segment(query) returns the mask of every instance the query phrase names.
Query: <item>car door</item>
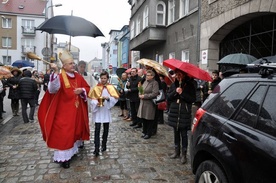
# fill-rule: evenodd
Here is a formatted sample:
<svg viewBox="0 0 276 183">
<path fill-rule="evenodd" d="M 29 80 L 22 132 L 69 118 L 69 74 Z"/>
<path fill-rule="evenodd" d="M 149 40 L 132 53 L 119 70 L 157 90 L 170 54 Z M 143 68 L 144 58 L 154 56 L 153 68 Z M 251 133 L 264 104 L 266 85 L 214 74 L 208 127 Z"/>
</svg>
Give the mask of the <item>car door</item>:
<svg viewBox="0 0 276 183">
<path fill-rule="evenodd" d="M 236 159 L 240 166 L 238 167 L 243 178 L 242 182 L 270 182 L 274 179 L 275 181 L 276 175 L 274 172 L 275 168 L 275 155 L 276 142 L 273 136 L 257 129 L 256 130 L 256 126 L 260 128 L 259 121 L 259 113 L 263 115 L 262 119 L 266 117 L 272 119 L 271 115 L 275 115 L 269 113 L 273 112 L 272 110 L 268 111 L 267 108 L 271 106 L 274 110 L 276 106 L 276 99 L 273 104 L 271 101 L 275 99 L 268 100 L 266 93 L 271 93 L 274 89 L 274 87 L 270 88 L 268 84 L 260 84 L 251 93 L 243 102 L 237 109 L 235 115 L 225 123 L 221 130 L 220 134 L 220 138 L 224 141 L 228 148 Z M 275 121 L 271 121 L 270 126 L 276 126 Z M 268 127 L 263 126 L 266 130 Z M 263 105 L 266 105 L 265 109 Z"/>
</svg>

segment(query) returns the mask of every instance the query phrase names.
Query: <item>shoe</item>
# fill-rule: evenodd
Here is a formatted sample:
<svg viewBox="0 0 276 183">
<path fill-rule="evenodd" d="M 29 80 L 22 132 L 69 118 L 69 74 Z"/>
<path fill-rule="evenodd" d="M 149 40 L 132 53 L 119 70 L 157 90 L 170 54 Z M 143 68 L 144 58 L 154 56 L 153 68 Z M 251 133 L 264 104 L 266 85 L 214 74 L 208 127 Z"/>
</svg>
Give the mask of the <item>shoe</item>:
<svg viewBox="0 0 276 183">
<path fill-rule="evenodd" d="M 123 119 L 126 120 L 130 117 L 125 116 Z"/>
<path fill-rule="evenodd" d="M 101 148 L 101 152 L 107 151 L 106 150 L 106 146 L 104 146 Z"/>
<path fill-rule="evenodd" d="M 97 149 L 98 150 L 95 149 L 93 153 L 96 157 L 99 156 L 99 150 Z"/>
<path fill-rule="evenodd" d="M 70 168 L 70 164 L 69 161 L 65 161 L 61 163 L 61 166 L 66 169 Z"/>
<path fill-rule="evenodd" d="M 136 123 L 132 123 L 128 126 L 136 126 L 138 124 Z"/>
<path fill-rule="evenodd" d="M 120 115 L 117 116 L 119 117 L 123 117 L 125 115 L 122 114 Z"/>
<path fill-rule="evenodd" d="M 143 138 L 147 135 L 145 134 L 143 134 L 142 133 L 141 138 Z"/>
<path fill-rule="evenodd" d="M 151 136 L 147 135 L 143 138 L 145 139 L 149 139 L 150 137 Z"/>
<path fill-rule="evenodd" d="M 2 113 L 6 113 L 6 111 L 2 111 Z"/>
<path fill-rule="evenodd" d="M 138 125 L 134 126 L 135 129 L 140 128 L 142 128 L 142 125 L 140 124 L 136 124 Z"/>
<path fill-rule="evenodd" d="M 3 119 L 2 115 L 0 118 L 1 119 Z"/>
<path fill-rule="evenodd" d="M 129 121 L 132 121 L 132 118 L 128 118 L 125 120 Z"/>
<path fill-rule="evenodd" d="M 84 142 L 82 142 L 82 144 L 78 147 L 81 149 L 85 148 L 84 147 Z"/>
<path fill-rule="evenodd" d="M 32 123 L 34 122 L 34 119 L 29 119 L 29 122 Z"/>
</svg>

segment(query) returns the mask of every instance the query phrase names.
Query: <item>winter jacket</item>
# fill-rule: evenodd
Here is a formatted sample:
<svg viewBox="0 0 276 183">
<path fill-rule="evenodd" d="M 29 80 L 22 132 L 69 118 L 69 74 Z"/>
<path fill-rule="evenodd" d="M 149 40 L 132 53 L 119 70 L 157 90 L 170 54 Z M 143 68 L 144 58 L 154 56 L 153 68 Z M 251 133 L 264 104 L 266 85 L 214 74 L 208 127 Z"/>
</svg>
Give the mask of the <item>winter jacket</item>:
<svg viewBox="0 0 276 183">
<path fill-rule="evenodd" d="M 138 88 L 138 84 L 141 80 L 141 76 L 140 78 L 137 74 L 136 76 L 131 76 L 129 80 L 130 84 L 130 86 L 127 86 L 127 90 L 128 89 L 132 90 L 127 92 L 127 96 L 126 97 L 132 102 L 139 102 L 140 100 L 138 96 L 138 92 L 139 92 Z"/>
<path fill-rule="evenodd" d="M 6 85 L 9 86 L 9 91 L 8 98 L 11 99 L 19 99 L 19 92 L 20 92 L 18 88 L 17 88 L 19 81 L 21 78 L 21 76 L 14 76 L 16 77 L 12 77 L 7 80 Z M 13 86 L 16 86 L 16 88 L 13 88 Z"/>
<path fill-rule="evenodd" d="M 196 101 L 196 89 L 194 85 L 192 80 L 187 80 L 182 82 L 181 86 L 183 90 L 183 91 L 180 96 L 176 91 L 176 87 L 177 89 L 179 86 L 179 82 L 176 80 L 171 86 L 168 92 L 168 100 L 170 103 L 170 107 L 168 115 L 168 123 L 169 125 L 178 129 L 181 128 L 185 128 L 190 129 L 191 123 L 192 103 Z"/>
<path fill-rule="evenodd" d="M 20 95 L 20 99 L 30 99 L 35 98 L 35 93 L 37 90 L 37 82 L 33 79 L 29 77 L 24 77 L 19 80 L 18 88 L 20 92 L 19 97 Z"/>
</svg>

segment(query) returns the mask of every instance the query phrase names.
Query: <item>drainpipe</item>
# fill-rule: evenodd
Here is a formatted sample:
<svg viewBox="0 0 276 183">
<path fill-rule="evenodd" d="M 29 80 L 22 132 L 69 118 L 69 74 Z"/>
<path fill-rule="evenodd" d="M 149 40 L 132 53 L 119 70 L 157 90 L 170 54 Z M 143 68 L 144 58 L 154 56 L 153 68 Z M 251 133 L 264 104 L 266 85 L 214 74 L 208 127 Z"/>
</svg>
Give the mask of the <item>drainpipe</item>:
<svg viewBox="0 0 276 183">
<path fill-rule="evenodd" d="M 198 0 L 198 20 L 197 35 L 197 46 L 196 50 L 197 52 L 196 56 L 197 64 L 199 67 L 200 59 L 200 35 L 201 19 L 201 0 Z"/>
</svg>

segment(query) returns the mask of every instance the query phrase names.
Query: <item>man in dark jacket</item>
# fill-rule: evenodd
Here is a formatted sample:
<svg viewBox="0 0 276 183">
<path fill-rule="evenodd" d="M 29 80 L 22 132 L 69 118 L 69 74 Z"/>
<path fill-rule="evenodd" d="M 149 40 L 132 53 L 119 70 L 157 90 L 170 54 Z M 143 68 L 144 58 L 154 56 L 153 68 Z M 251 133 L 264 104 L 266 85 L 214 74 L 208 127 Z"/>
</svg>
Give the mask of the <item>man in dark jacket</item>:
<svg viewBox="0 0 276 183">
<path fill-rule="evenodd" d="M 35 103 L 35 94 L 37 90 L 37 84 L 35 80 L 31 78 L 32 76 L 32 75 L 31 71 L 27 70 L 23 72 L 24 77 L 19 80 L 18 89 L 19 87 L 20 94 L 19 94 L 21 101 L 22 111 L 22 115 L 24 123 L 33 122 L 34 122 Z M 27 107 L 28 103 L 30 105 L 30 109 L 29 118 L 27 115 Z"/>
<path fill-rule="evenodd" d="M 127 97 L 130 101 L 130 107 L 131 111 L 132 119 L 133 122 L 129 125 L 131 126 L 135 126 L 137 128 L 141 128 L 142 126 L 142 125 L 139 121 L 137 117 L 137 112 L 139 107 L 140 101 L 139 97 L 138 96 L 139 91 L 138 88 L 138 83 L 141 82 L 141 78 L 138 76 L 137 72 L 137 68 L 132 68 L 131 71 L 131 76 L 128 82 L 127 81 L 127 86 L 126 86 L 128 90 L 127 93 Z"/>
</svg>

